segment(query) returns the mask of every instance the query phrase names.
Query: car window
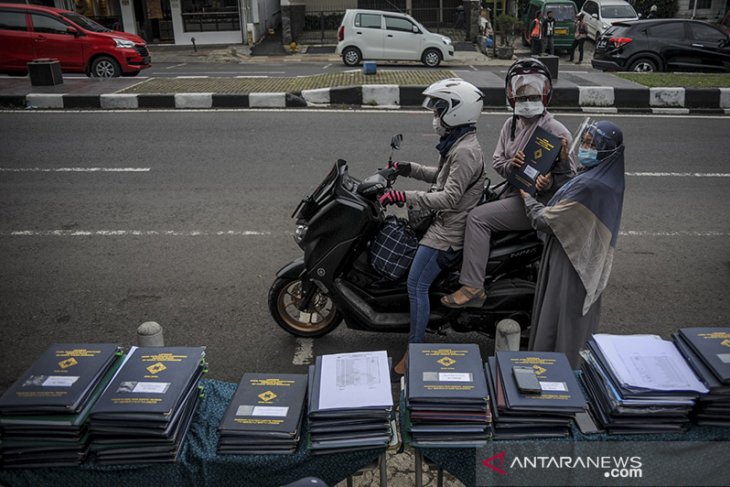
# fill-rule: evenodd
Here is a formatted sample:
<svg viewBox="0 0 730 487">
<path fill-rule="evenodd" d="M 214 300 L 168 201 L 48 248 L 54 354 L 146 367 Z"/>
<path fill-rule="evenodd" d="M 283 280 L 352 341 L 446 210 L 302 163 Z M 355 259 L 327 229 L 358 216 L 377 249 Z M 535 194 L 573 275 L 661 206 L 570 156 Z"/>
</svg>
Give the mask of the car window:
<svg viewBox="0 0 730 487">
<path fill-rule="evenodd" d="M 609 19 L 628 18 L 632 18 L 637 16 L 633 8 L 628 4 L 624 5 L 609 5 L 601 7 L 601 17 Z"/>
<path fill-rule="evenodd" d="M 366 14 L 362 13 L 356 15 L 355 22 L 356 27 L 380 29 L 382 24 L 381 20 L 381 16 L 376 14 Z"/>
<path fill-rule="evenodd" d="M 588 1 L 584 4 L 583 9 L 588 15 L 597 14 L 598 12 L 597 6 L 594 2 Z"/>
<path fill-rule="evenodd" d="M 35 32 L 60 34 L 67 34 L 68 25 L 54 18 L 40 14 L 31 14 L 31 18 L 33 26 Z"/>
<path fill-rule="evenodd" d="M 61 14 L 63 17 L 88 30 L 95 32 L 112 32 L 112 30 L 105 27 L 82 15 L 71 12 Z"/>
<path fill-rule="evenodd" d="M 651 37 L 678 39 L 684 39 L 685 37 L 684 24 L 679 22 L 670 22 L 649 27 L 648 32 Z"/>
<path fill-rule="evenodd" d="M 0 30 L 6 30 L 27 31 L 26 18 L 26 14 L 23 12 L 18 12 L 0 11 Z"/>
<path fill-rule="evenodd" d="M 727 39 L 727 36 L 723 33 L 709 26 L 697 23 L 690 23 L 689 26 L 691 35 L 694 40 L 717 44 L 721 41 Z"/>
<path fill-rule="evenodd" d="M 413 32 L 413 28 L 414 24 L 405 18 L 385 16 L 386 29 L 391 30 L 409 32 Z"/>
<path fill-rule="evenodd" d="M 545 8 L 553 11 L 556 21 L 570 21 L 572 22 L 575 18 L 577 12 L 573 4 L 548 4 Z"/>
</svg>

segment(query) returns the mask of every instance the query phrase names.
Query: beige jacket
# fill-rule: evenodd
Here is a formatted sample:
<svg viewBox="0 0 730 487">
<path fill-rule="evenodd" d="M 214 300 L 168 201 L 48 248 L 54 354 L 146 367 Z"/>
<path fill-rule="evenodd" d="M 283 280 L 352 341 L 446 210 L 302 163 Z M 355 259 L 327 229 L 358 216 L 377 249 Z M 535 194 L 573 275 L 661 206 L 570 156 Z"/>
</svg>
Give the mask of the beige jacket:
<svg viewBox="0 0 730 487">
<path fill-rule="evenodd" d="M 465 226 L 468 212 L 477 205 L 482 193 L 486 176 L 483 153 L 475 132 L 470 132 L 455 143 L 445 157 L 440 157 L 438 167 L 411 163 L 410 177 L 427 182 L 432 183 L 430 191 L 405 191 L 408 207 L 423 207 L 439 211 L 419 244 L 444 251 L 450 248 L 457 250 L 463 247 Z"/>
</svg>

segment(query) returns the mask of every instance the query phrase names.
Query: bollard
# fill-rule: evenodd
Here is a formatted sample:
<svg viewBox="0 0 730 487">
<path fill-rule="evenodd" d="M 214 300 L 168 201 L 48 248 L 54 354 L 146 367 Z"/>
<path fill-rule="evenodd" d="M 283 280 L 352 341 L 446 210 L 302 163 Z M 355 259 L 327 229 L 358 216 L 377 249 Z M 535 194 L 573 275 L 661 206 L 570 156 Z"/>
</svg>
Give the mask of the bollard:
<svg viewBox="0 0 730 487">
<path fill-rule="evenodd" d="M 137 328 L 138 342 L 140 347 L 163 347 L 164 345 L 163 331 L 161 325 L 153 321 L 150 321 L 143 323 Z"/>
<path fill-rule="evenodd" d="M 497 322 L 495 337 L 495 352 L 500 351 L 519 351 L 520 345 L 521 327 L 517 321 L 510 319 L 504 319 Z"/>
<path fill-rule="evenodd" d="M 197 53 L 197 47 L 195 43 L 195 37 L 192 37 L 191 40 L 193 48 L 195 53 Z"/>
</svg>

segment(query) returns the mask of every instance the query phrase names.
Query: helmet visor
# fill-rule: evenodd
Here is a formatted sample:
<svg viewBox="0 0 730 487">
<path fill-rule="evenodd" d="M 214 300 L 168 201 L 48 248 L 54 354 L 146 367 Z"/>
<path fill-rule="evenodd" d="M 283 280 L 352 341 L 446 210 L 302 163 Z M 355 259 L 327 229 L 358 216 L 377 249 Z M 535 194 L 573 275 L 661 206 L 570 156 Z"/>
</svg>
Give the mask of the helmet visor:
<svg viewBox="0 0 730 487">
<path fill-rule="evenodd" d="M 449 107 L 449 103 L 445 100 L 428 96 L 425 99 L 422 105 L 425 108 L 431 110 L 440 118 Z"/>
<path fill-rule="evenodd" d="M 531 73 L 529 74 L 519 74 L 514 76 L 511 80 L 511 87 L 513 96 L 522 96 L 541 95 L 543 94 L 547 83 L 547 79 L 544 75 L 536 73 Z"/>
</svg>

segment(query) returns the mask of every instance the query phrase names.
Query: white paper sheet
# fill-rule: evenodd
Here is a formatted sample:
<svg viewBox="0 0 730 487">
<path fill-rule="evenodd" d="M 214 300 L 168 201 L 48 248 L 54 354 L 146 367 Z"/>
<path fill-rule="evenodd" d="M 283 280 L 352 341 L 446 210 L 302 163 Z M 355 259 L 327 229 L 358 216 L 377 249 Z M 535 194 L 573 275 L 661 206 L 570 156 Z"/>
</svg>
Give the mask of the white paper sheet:
<svg viewBox="0 0 730 487">
<path fill-rule="evenodd" d="M 621 335 L 595 334 L 594 338 L 614 374 L 623 387 L 649 389 L 661 391 L 693 391 L 703 393 L 709 392 L 706 388 L 697 378 L 672 342 L 664 340 L 656 335 Z"/>
<path fill-rule="evenodd" d="M 392 407 L 393 403 L 390 382 L 388 360 L 386 350 L 375 352 L 362 352 L 327 355 L 322 356 L 322 362 L 319 404 L 320 409 L 358 408 L 375 406 Z"/>
</svg>

